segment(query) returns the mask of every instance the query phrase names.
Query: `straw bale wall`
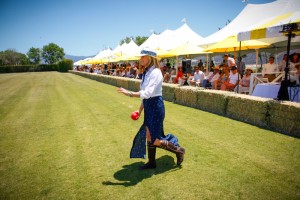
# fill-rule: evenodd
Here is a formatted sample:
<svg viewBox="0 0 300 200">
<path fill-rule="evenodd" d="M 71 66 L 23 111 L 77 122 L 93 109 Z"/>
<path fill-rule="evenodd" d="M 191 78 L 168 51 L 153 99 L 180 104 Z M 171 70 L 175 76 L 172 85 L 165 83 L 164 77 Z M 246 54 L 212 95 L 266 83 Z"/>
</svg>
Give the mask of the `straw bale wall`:
<svg viewBox="0 0 300 200">
<path fill-rule="evenodd" d="M 295 137 L 300 138 L 300 103 L 290 102 L 282 102 L 274 100 L 246 95 L 238 94 L 231 92 L 215 90 L 209 90 L 197 87 L 183 86 L 172 84 L 163 83 L 163 98 L 168 101 L 206 111 L 214 113 L 251 124 Z M 122 87 L 134 91 L 139 91 L 140 80 L 118 77 L 107 76 L 74 71 L 70 70 L 69 72 L 75 74 L 101 82 L 118 87 Z"/>
</svg>

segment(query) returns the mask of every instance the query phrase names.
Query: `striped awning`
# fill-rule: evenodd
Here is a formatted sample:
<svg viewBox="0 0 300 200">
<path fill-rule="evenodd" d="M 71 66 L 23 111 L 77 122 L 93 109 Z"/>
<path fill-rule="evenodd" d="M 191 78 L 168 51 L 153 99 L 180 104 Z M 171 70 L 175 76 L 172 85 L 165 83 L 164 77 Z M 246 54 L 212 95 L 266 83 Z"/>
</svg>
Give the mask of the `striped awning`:
<svg viewBox="0 0 300 200">
<path fill-rule="evenodd" d="M 295 23 L 299 26 L 297 27 L 300 28 L 300 12 L 298 11 L 299 12 L 288 13 L 274 17 L 274 18 L 264 20 L 262 23 L 253 28 L 248 31 L 238 33 L 237 37 L 238 41 L 251 40 L 266 38 L 270 38 L 279 37 L 283 36 L 283 33 L 280 32 L 283 30 L 283 27 L 291 23 Z"/>
</svg>

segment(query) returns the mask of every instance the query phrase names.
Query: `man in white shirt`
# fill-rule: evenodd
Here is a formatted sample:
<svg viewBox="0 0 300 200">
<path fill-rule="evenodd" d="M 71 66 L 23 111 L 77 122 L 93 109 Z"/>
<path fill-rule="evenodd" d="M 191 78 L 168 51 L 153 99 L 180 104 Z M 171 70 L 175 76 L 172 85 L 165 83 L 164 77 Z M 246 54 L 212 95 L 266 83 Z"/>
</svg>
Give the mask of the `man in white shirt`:
<svg viewBox="0 0 300 200">
<path fill-rule="evenodd" d="M 227 61 L 227 66 L 228 64 L 229 70 L 230 70 L 232 66 L 236 66 L 236 62 L 235 62 L 234 58 L 229 57 L 228 53 L 227 55 L 226 53 L 223 58 L 224 58 L 225 61 Z"/>
<path fill-rule="evenodd" d="M 190 85 L 195 86 L 193 85 L 200 86 L 202 85 L 200 85 L 205 78 L 205 74 L 201 71 L 200 71 L 199 67 L 195 67 L 195 70 L 193 78 L 190 80 Z"/>
<path fill-rule="evenodd" d="M 278 65 L 274 63 L 274 57 L 272 56 L 270 56 L 269 61 L 270 62 L 264 65 L 263 66 L 262 71 L 262 75 L 264 78 L 268 78 L 268 81 L 271 82 L 276 78 L 276 74 L 274 73 L 279 72 L 278 67 Z"/>
</svg>

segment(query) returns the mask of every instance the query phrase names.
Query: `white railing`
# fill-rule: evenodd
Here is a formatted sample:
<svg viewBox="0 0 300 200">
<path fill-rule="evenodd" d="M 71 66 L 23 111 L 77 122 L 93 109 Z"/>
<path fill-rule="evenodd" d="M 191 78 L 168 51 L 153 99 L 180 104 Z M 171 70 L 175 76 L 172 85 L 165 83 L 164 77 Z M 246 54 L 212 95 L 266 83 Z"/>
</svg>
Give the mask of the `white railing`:
<svg viewBox="0 0 300 200">
<path fill-rule="evenodd" d="M 277 83 L 282 81 L 283 79 L 284 81 L 285 76 L 285 72 L 278 72 L 274 73 L 276 76 L 276 78 L 271 82 L 268 81 L 268 78 L 263 78 L 262 73 L 252 73 L 250 77 L 250 84 L 249 91 L 249 95 L 253 95 L 252 94 L 256 85 L 262 83 L 274 83 L 278 82 Z M 289 73 L 291 73 L 292 74 L 296 72 L 294 71 L 293 71 Z"/>
</svg>

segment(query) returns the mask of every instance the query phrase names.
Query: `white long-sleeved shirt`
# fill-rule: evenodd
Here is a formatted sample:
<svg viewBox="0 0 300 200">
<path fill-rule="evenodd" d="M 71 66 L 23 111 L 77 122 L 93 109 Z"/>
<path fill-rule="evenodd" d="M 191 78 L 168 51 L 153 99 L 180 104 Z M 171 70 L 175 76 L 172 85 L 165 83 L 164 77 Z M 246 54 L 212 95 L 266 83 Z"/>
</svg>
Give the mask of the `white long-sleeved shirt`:
<svg viewBox="0 0 300 200">
<path fill-rule="evenodd" d="M 202 83 L 202 82 L 205 78 L 205 74 L 201 71 L 197 72 L 194 73 L 193 81 L 199 82 Z"/>
<path fill-rule="evenodd" d="M 143 99 L 148 99 L 152 97 L 161 96 L 162 96 L 162 87 L 163 77 L 160 69 L 159 68 L 155 68 L 155 66 L 153 66 L 146 72 L 145 76 L 141 82 L 140 91 L 140 98 Z"/>
<path fill-rule="evenodd" d="M 262 73 L 263 77 L 265 74 L 273 74 L 279 71 L 278 68 L 277 64 L 274 63 L 270 64 L 272 63 L 268 63 L 264 65 L 263 66 Z"/>
</svg>

